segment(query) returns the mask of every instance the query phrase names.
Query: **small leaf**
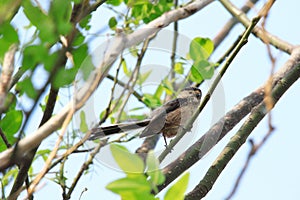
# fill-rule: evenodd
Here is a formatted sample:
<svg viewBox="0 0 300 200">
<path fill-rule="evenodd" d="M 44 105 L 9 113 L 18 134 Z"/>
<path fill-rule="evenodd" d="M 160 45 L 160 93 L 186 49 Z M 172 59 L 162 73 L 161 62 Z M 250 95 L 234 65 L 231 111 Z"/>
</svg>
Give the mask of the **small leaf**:
<svg viewBox="0 0 300 200">
<path fill-rule="evenodd" d="M 134 192 L 141 193 L 150 193 L 151 189 L 151 187 L 148 181 L 147 182 L 147 178 L 144 174 L 140 173 L 142 174 L 131 174 L 124 178 L 119 179 L 110 183 L 105 187 L 109 190 L 110 190 L 115 193 L 120 194 L 127 192 L 128 193 L 132 192 L 133 194 Z"/>
<path fill-rule="evenodd" d="M 87 126 L 85 113 L 86 112 L 82 111 L 80 113 L 80 130 L 83 134 L 84 133 L 88 131 L 88 126 Z"/>
<path fill-rule="evenodd" d="M 10 46 L 14 43 L 18 43 L 18 35 L 16 31 L 12 25 L 8 22 L 1 24 L 0 29 L 0 60 L 1 62 L 3 58 L 6 51 L 8 51 Z"/>
<path fill-rule="evenodd" d="M 84 61 L 82 63 L 80 69 L 80 71 L 83 75 L 83 79 L 85 80 L 89 80 L 87 79 L 91 76 L 90 75 L 95 68 L 94 64 L 92 63 L 92 59 L 90 55 L 88 55 Z"/>
<path fill-rule="evenodd" d="M 72 44 L 73 46 L 77 46 L 82 45 L 85 39 L 85 36 L 80 32 L 79 31 L 76 35 Z"/>
<path fill-rule="evenodd" d="M 196 37 L 198 38 L 194 38 L 190 44 L 189 54 L 191 58 L 195 61 L 201 60 L 205 60 L 210 56 L 213 51 L 214 47 L 213 42 L 208 38 L 204 38 Z"/>
<path fill-rule="evenodd" d="M 12 135 L 16 133 L 20 128 L 22 124 L 23 116 L 23 115 L 22 111 L 16 110 L 12 110 L 8 112 L 7 112 L 5 116 L 0 122 L 0 126 L 3 132 L 7 135 Z"/>
<path fill-rule="evenodd" d="M 66 69 L 60 68 L 57 72 L 55 76 L 53 81 L 52 82 L 54 87 L 57 88 L 65 86 L 71 84 L 74 80 L 77 73 L 77 69 L 75 68 Z"/>
<path fill-rule="evenodd" d="M 65 35 L 69 33 L 71 31 L 72 27 L 70 21 L 72 10 L 72 6 L 70 0 L 62 0 L 64 1 L 58 0 L 52 0 L 51 2 L 51 6 L 48 15 L 53 19 L 51 20 L 55 22 L 55 27 L 59 35 Z"/>
<path fill-rule="evenodd" d="M 176 62 L 174 66 L 174 71 L 179 74 L 183 74 L 184 72 L 183 63 L 181 62 Z"/>
<path fill-rule="evenodd" d="M 167 192 L 164 198 L 164 200 L 175 200 L 173 199 L 179 200 L 183 200 L 184 198 L 184 194 L 187 188 L 188 184 L 189 177 L 189 173 L 187 173 L 181 177 Z"/>
<path fill-rule="evenodd" d="M 79 26 L 84 29 L 87 30 L 88 30 L 92 27 L 89 25 L 92 15 L 90 14 L 85 17 L 79 22 Z"/>
<path fill-rule="evenodd" d="M 113 30 L 115 30 L 118 22 L 117 21 L 115 17 L 111 17 L 109 20 L 109 24 L 108 22 L 110 28 Z"/>
<path fill-rule="evenodd" d="M 20 92 L 20 94 L 21 94 L 25 93 L 29 98 L 34 99 L 36 98 L 37 94 L 37 93 L 34 87 L 30 78 L 31 77 L 25 77 L 27 78 L 23 78 L 25 79 L 17 83 L 16 90 Z"/>
<path fill-rule="evenodd" d="M 32 69 L 34 69 L 38 64 L 43 63 L 45 58 L 48 58 L 48 51 L 45 47 L 44 45 L 33 45 L 25 48 L 23 56 L 23 61 L 22 66 L 23 70 Z"/>
<path fill-rule="evenodd" d="M 164 88 L 161 84 L 157 87 L 157 88 L 153 96 L 159 99 L 160 99 L 162 94 L 163 94 Z"/>
<path fill-rule="evenodd" d="M 149 151 L 146 162 L 147 164 L 147 174 L 151 177 L 150 181 L 155 185 L 160 185 L 165 182 L 165 177 L 163 173 L 161 172 L 159 164 L 159 160 L 156 158 L 154 153 L 152 149 L 151 151 Z"/>
<path fill-rule="evenodd" d="M 126 173 L 143 173 L 145 166 L 144 168 L 144 163 L 142 160 L 138 155 L 130 153 L 126 148 L 120 145 L 115 144 L 111 144 L 110 147 L 112 154 L 114 158 L 118 164 L 121 169 Z"/>
<path fill-rule="evenodd" d="M 146 81 L 150 74 L 151 74 L 152 70 L 149 70 L 149 71 L 142 74 L 140 74 L 140 76 L 138 78 L 137 84 L 140 85 L 141 85 Z"/>
<path fill-rule="evenodd" d="M 160 106 L 161 104 L 162 106 L 161 100 L 153 95 L 151 94 L 149 94 L 145 93 L 143 97 L 143 101 L 148 107 L 152 108 L 156 108 Z"/>
<path fill-rule="evenodd" d="M 167 94 L 170 95 L 174 94 L 174 91 L 172 83 L 168 78 L 165 78 L 162 83 L 163 83 L 163 86 Z"/>
<path fill-rule="evenodd" d="M 106 4 L 110 4 L 114 6 L 119 6 L 122 2 L 122 0 L 107 0 L 106 3 Z"/>
<path fill-rule="evenodd" d="M 39 36 L 42 41 L 45 42 L 52 44 L 56 42 L 59 38 L 57 34 L 55 32 L 56 27 L 56 23 L 48 16 L 43 13 L 40 8 L 33 6 L 29 0 L 23 0 L 22 3 L 24 10 L 24 12 L 26 16 L 29 20 L 39 31 Z"/>
<path fill-rule="evenodd" d="M 194 74 L 196 74 L 196 73 L 200 74 L 203 79 L 209 79 L 213 76 L 214 72 L 214 66 L 215 66 L 214 64 L 209 62 L 205 60 L 200 60 L 202 61 L 198 61 L 194 62 L 193 67 L 192 65 L 193 72 L 192 72 L 194 76 L 198 76 Z"/>
<path fill-rule="evenodd" d="M 128 69 L 127 64 L 124 58 L 122 61 L 122 65 L 123 71 L 125 74 L 125 75 L 129 77 L 130 76 L 132 72 Z"/>
</svg>

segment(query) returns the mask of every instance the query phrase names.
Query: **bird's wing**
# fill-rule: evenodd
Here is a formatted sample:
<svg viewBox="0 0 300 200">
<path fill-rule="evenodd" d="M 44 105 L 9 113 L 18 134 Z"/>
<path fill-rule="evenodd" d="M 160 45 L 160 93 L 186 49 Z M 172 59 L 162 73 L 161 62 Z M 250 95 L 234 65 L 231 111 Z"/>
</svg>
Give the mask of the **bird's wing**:
<svg viewBox="0 0 300 200">
<path fill-rule="evenodd" d="M 116 124 L 106 126 L 102 127 L 93 128 L 92 131 L 91 135 L 89 138 L 89 140 L 93 140 L 104 137 L 110 135 L 124 132 L 137 129 L 144 127 L 148 125 L 150 121 L 150 119 L 146 119 L 141 121 L 136 122 L 132 122 Z"/>
<path fill-rule="evenodd" d="M 178 98 L 168 102 L 154 111 L 153 110 L 154 114 L 153 114 L 149 124 L 148 125 L 142 132 L 140 136 L 141 138 L 151 136 L 160 133 L 164 126 L 165 125 L 166 117 L 167 114 L 172 112 L 177 109 L 181 106 L 187 103 L 187 99 L 183 98 Z"/>
</svg>

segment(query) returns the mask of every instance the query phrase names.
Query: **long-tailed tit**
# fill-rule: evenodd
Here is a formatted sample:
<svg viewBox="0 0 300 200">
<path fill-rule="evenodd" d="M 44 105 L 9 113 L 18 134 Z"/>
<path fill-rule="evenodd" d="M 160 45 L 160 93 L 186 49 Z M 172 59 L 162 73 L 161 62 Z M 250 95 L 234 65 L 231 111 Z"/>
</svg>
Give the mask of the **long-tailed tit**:
<svg viewBox="0 0 300 200">
<path fill-rule="evenodd" d="M 130 122 L 110 125 L 96 128 L 92 129 L 92 133 L 89 140 L 93 140 L 107 136 L 113 134 L 125 132 L 141 128 L 144 128 L 139 137 L 148 137 L 157 134 L 162 133 L 166 144 L 166 137 L 173 137 L 177 134 L 180 127 L 183 127 L 186 122 L 191 118 L 199 104 L 202 95 L 201 90 L 195 87 L 187 87 L 179 93 L 177 98 L 166 103 L 153 111 L 148 119 L 143 120 L 134 122 Z"/>
</svg>

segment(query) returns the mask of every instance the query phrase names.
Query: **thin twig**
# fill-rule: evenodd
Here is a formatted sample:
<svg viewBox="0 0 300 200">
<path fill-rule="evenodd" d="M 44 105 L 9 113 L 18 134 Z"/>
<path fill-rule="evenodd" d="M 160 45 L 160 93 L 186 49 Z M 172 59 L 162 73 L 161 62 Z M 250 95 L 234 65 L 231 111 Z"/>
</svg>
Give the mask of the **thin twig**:
<svg viewBox="0 0 300 200">
<path fill-rule="evenodd" d="M 107 142 L 107 140 L 104 140 L 100 141 L 96 148 L 91 152 L 87 161 L 82 164 L 81 168 L 74 179 L 74 180 L 68 191 L 68 192 L 64 199 L 70 199 L 71 197 L 71 195 L 75 188 L 79 180 L 83 174 L 88 168 L 91 163 L 92 163 L 94 158 L 96 155 L 100 150 Z"/>
<path fill-rule="evenodd" d="M 291 54 L 292 50 L 296 47 L 295 46 L 289 43 L 266 31 L 264 33 L 260 27 L 255 27 L 252 31 L 254 35 L 260 39 L 264 42 L 267 40 L 269 44 L 289 54 Z M 228 0 L 222 0 L 218 1 L 236 18 L 240 22 L 246 27 L 249 27 L 251 20 L 247 17 L 245 13 L 238 8 Z M 259 15 L 261 18 L 264 11 L 260 11 Z M 266 10 L 269 8 L 265 8 Z"/>
<path fill-rule="evenodd" d="M 48 170 L 50 166 L 52 161 L 56 155 L 59 148 L 60 144 L 67 129 L 69 122 L 70 122 L 75 111 L 74 105 L 73 109 L 70 110 L 65 120 L 64 121 L 61 131 L 55 145 L 53 149 L 49 155 L 42 170 L 41 171 L 33 181 L 30 186 L 28 190 L 28 196 L 31 196 L 35 190 L 35 188 L 43 177 L 44 177 Z"/>
<path fill-rule="evenodd" d="M 113 80 L 114 81 L 113 85 L 111 89 L 111 94 L 109 102 L 107 108 L 105 109 L 105 113 L 103 117 L 98 124 L 99 125 L 103 124 L 111 113 L 113 109 L 111 109 L 112 103 L 114 98 L 114 94 L 115 88 L 117 84 L 118 77 L 121 65 L 124 60 L 123 56 L 121 55 L 120 61 L 117 67 L 116 71 L 116 75 Z"/>
<path fill-rule="evenodd" d="M 232 17 L 232 18 L 228 20 L 228 21 L 223 27 L 217 34 L 214 38 L 213 40 L 215 49 L 219 47 L 219 46 L 229 34 L 230 32 L 233 28 L 238 22 L 237 18 L 236 17 Z M 247 0 L 245 4 L 241 9 L 242 12 L 246 14 L 247 13 L 251 10 L 250 9 L 260 0 Z"/>
<path fill-rule="evenodd" d="M 125 88 L 126 87 L 126 83 L 125 83 L 118 79 L 116 79 L 116 77 L 111 76 L 113 75 L 108 74 L 107 77 L 108 79 L 113 81 L 116 80 L 117 84 Z M 135 91 L 131 94 L 134 95 L 137 99 L 137 100 L 146 105 L 144 101 L 143 100 L 143 96 L 141 95 L 136 91 Z"/>
<path fill-rule="evenodd" d="M 251 149 L 247 157 L 247 159 L 236 181 L 232 190 L 228 196 L 224 199 L 228 200 L 232 198 L 236 192 L 239 186 L 241 180 L 249 166 L 250 161 L 253 156 L 255 155 L 258 150 L 267 140 L 270 136 L 274 129 L 273 125 L 272 124 L 272 118 L 271 109 L 273 108 L 274 104 L 272 95 L 272 91 L 273 85 L 272 86 L 273 81 L 273 77 L 275 66 L 276 60 L 274 56 L 272 54 L 270 45 L 267 40 L 265 42 L 267 47 L 267 51 L 271 62 L 271 69 L 269 78 L 265 87 L 265 96 L 264 101 L 267 109 L 269 113 L 268 116 L 268 123 L 269 129 L 268 131 L 260 143 L 256 145 L 252 139 L 249 140 L 249 141 L 251 145 Z M 265 13 L 262 13 L 263 18 L 262 21 L 262 28 L 263 32 L 265 31 L 265 27 L 267 18 L 270 8 L 268 5 L 268 9 L 263 12 Z M 269 4 L 273 4 L 273 2 L 269 1 Z"/>
<path fill-rule="evenodd" d="M 152 21 L 143 28 L 133 32 L 126 36 L 122 34 L 117 35 L 114 39 L 114 45 L 110 46 L 108 51 L 95 73 L 91 75 L 92 78 L 80 89 L 76 96 L 76 100 L 80 100 L 76 106 L 76 110 L 82 107 L 100 83 L 106 77 L 111 66 L 114 62 L 119 54 L 121 52 L 126 48 L 130 47 L 139 43 L 149 36 L 167 26 L 174 21 L 186 18 L 197 12 L 209 4 L 213 2 L 213 0 L 205 0 L 201 1 L 195 1 L 180 8 L 167 12 L 161 16 Z M 32 134 L 26 137 L 19 142 L 17 151 L 15 151 L 11 148 L 1 153 L 0 154 L 0 170 L 8 167 L 16 163 L 16 161 L 21 159 L 23 155 L 35 147 L 42 141 L 56 130 L 61 127 L 62 123 L 69 112 L 73 103 L 70 102 L 58 113 L 49 120 L 41 127 Z M 14 155 L 12 160 L 12 154 Z"/>
<path fill-rule="evenodd" d="M 206 95 L 192 117 L 179 132 L 176 136 L 170 143 L 166 149 L 160 154 L 159 159 L 160 163 L 170 152 L 170 148 L 171 150 L 175 146 L 188 130 L 190 130 L 193 123 L 208 102 L 215 89 L 231 63 L 243 46 L 247 43 L 247 39 L 255 26 L 258 22 L 260 18 L 254 18 L 251 23 L 249 27 L 245 30 L 241 39 L 238 44 L 234 49 L 231 55 L 227 58 L 225 63 L 213 82 Z"/>
<path fill-rule="evenodd" d="M 268 110 L 266 109 L 266 105 L 263 100 L 259 105 L 254 108 L 248 118 L 226 146 L 212 165 L 207 172 L 205 176 L 195 188 L 186 197 L 187 200 L 194 199 L 200 199 L 206 195 L 212 187 L 215 182 L 223 170 L 242 145 L 246 142 L 247 139 L 254 129 L 263 118 L 268 114 Z M 300 48 L 296 48 L 293 52 L 290 60 L 286 62 L 285 67 L 293 67 L 289 70 L 283 73 L 283 77 L 278 80 L 272 91 L 272 95 L 275 105 L 278 101 L 289 88 L 289 87 L 299 79 L 300 75 Z M 268 133 L 258 146 L 265 143 L 265 142 L 270 135 Z M 254 149 L 251 150 L 250 154 L 255 154 L 257 146 L 254 145 Z"/>
</svg>

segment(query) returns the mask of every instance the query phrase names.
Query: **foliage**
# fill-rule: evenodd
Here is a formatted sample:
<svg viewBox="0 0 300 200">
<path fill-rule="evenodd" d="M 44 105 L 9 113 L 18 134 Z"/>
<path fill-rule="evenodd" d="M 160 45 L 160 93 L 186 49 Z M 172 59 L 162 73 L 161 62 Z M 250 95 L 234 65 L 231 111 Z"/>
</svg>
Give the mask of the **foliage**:
<svg viewBox="0 0 300 200">
<path fill-rule="evenodd" d="M 189 10 L 185 7 L 195 2 L 164 0 L 110 0 L 104 1 L 68 0 L 35 1 L 29 0 L 17 1 L 3 0 L 0 4 L 0 107 L 0 153 L 5 152 L 26 136 L 34 137 L 34 132 L 52 117 L 60 114 L 68 104 L 74 109 L 72 101 L 82 101 L 87 104 L 84 99 L 73 99 L 81 82 L 90 82 L 99 88 L 94 94 L 101 93 L 100 98 L 95 99 L 95 103 L 105 107 L 95 108 L 97 121 L 90 123 L 89 118 L 94 116 L 84 110 L 78 111 L 79 123 L 73 118 L 65 134 L 56 124 L 50 126 L 59 132 L 59 136 L 53 129 L 52 137 L 32 152 L 22 152 L 20 157 L 12 157 L 15 163 L 1 171 L 0 181 L 4 200 L 15 189 L 29 188 L 30 184 L 37 178 L 41 165 L 45 165 L 47 179 L 57 184 L 62 191 L 63 199 L 70 199 L 82 174 L 89 174 L 96 152 L 85 143 L 81 144 L 82 136 L 99 123 L 118 123 L 124 121 L 146 119 L 148 113 L 176 96 L 180 90 L 187 85 L 199 85 L 215 75 L 217 64 L 210 59 L 217 46 L 214 40 L 198 35 L 185 45 L 189 47 L 184 56 L 176 54 L 177 36 L 178 24 L 174 23 L 174 31 L 168 39 L 173 40 L 173 46 L 168 47 L 169 54 L 166 58 L 163 51 L 153 59 L 151 52 L 151 42 L 155 42 L 157 35 L 153 34 L 136 43 L 134 38 L 130 41 L 126 40 L 123 45 L 134 44 L 127 49 L 109 56 L 120 55 L 116 61 L 108 64 L 109 73 L 99 85 L 92 73 L 98 66 L 95 60 L 110 51 L 110 45 L 115 42 L 114 38 L 120 38 L 140 30 L 159 17 L 166 19 L 171 11 L 178 9 L 186 15 L 191 15 L 198 10 Z M 126 147 L 114 143 L 127 141 L 126 145 L 131 145 L 130 141 L 137 138 L 134 136 L 127 140 L 100 139 L 94 144 L 108 145 L 103 141 L 108 140 L 113 157 L 125 176 L 108 184 L 105 188 L 125 199 L 160 199 L 153 194 L 159 193 L 168 177 L 160 168 L 160 164 L 154 152 L 150 151 L 144 161 L 139 155 L 131 153 Z M 172 185 L 164 195 L 164 200 L 184 199 L 189 179 L 188 171 Z M 169 73 L 155 74 L 153 69 L 140 70 L 147 59 L 160 61 L 157 65 L 164 65 L 163 61 L 168 60 Z M 84 154 L 85 162 L 76 164 L 77 174 L 68 175 L 69 157 L 77 159 L 74 152 Z M 13 45 L 18 47 L 10 64 L 14 66 L 12 77 L 4 68 L 4 60 Z M 93 55 L 93 48 L 104 38 L 108 40 L 103 55 Z M 291 47 L 283 42 L 273 44 L 279 39 L 275 37 L 267 44 L 288 52 Z M 109 16 L 101 16 L 101 21 L 95 21 L 102 9 L 109 11 Z M 169 24 L 156 24 L 158 31 Z M 159 77 L 159 81 L 153 85 L 153 75 Z M 186 16 L 173 16 L 176 21 Z M 54 151 L 55 155 L 52 160 L 48 160 Z M 5 86 L 5 76 L 10 76 Z M 230 57 L 230 51 L 223 59 Z M 177 170 L 186 166 L 176 166 Z M 59 138 L 55 143 L 52 138 Z M 267 39 L 258 35 L 263 41 Z M 234 44 L 231 50 L 239 45 Z M 205 100 L 209 100 L 211 92 Z M 236 18 L 237 22 L 244 20 Z M 100 75 L 106 74 L 102 70 Z M 151 89 L 146 88 L 150 85 Z"/>
<path fill-rule="evenodd" d="M 157 193 L 157 186 L 163 184 L 165 180 L 165 177 L 159 168 L 159 162 L 152 150 L 147 154 L 146 164 L 145 166 L 143 161 L 137 154 L 133 154 L 129 152 L 126 148 L 120 145 L 115 144 L 111 144 L 110 147 L 113 156 L 115 160 L 118 164 L 121 169 L 126 175 L 126 177 L 114 181 L 110 183 L 106 186 L 107 189 L 121 196 L 122 199 L 129 199 L 134 200 L 145 199 L 150 200 L 159 199 L 155 195 L 150 192 L 153 190 Z M 164 198 L 165 200 L 178 199 L 176 200 L 184 199 L 184 193 L 187 187 L 189 176 L 188 172 L 174 184 L 167 192 Z"/>
</svg>

